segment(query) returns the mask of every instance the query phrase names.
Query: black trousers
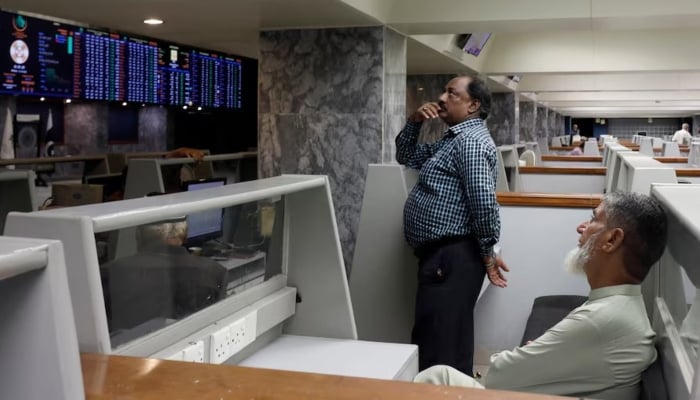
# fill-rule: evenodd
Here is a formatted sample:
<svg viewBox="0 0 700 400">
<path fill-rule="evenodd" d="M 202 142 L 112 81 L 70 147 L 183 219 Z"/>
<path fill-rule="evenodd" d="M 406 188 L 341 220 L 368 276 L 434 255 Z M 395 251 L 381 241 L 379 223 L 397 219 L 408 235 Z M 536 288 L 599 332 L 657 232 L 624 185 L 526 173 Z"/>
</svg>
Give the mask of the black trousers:
<svg viewBox="0 0 700 400">
<path fill-rule="evenodd" d="M 412 332 L 412 343 L 419 345 L 419 369 L 423 370 L 434 365 L 442 364 L 450 366 L 473 377 L 474 333 L 474 309 L 485 275 L 485 269 L 482 262 L 477 240 L 470 237 L 451 237 L 418 248 L 415 252 L 419 259 L 418 278 L 414 326 Z"/>
</svg>

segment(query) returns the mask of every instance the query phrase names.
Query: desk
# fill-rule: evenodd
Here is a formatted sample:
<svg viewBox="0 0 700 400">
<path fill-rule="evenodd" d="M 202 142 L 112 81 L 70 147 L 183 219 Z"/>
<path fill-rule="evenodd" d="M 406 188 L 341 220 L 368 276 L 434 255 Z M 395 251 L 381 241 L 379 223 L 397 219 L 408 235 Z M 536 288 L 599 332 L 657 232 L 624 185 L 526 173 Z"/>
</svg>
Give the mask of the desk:
<svg viewBox="0 0 700 400">
<path fill-rule="evenodd" d="M 93 175 L 106 174 L 110 172 L 109 169 L 106 155 L 79 155 L 75 156 L 43 157 L 36 158 L 4 159 L 0 160 L 0 167 L 5 167 L 9 165 L 41 165 L 72 162 L 84 162 L 83 176 L 88 175 Z"/>
<path fill-rule="evenodd" d="M 366 399 L 400 399 L 404 400 L 455 399 L 486 400 L 545 400 L 566 399 L 562 397 L 509 392 L 451 387 L 381 380 L 251 368 L 232 366 L 188 363 L 162 360 L 88 354 L 82 354 L 81 359 L 86 400 L 128 399 L 135 400 L 189 399 L 252 399 L 263 398 L 267 400 Z"/>
</svg>

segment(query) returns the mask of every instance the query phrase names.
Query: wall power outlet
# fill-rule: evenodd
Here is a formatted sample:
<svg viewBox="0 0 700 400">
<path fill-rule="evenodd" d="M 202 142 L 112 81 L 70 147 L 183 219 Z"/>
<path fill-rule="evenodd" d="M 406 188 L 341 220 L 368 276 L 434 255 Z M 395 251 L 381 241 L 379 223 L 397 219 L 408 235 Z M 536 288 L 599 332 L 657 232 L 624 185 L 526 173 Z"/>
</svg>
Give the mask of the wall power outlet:
<svg viewBox="0 0 700 400">
<path fill-rule="evenodd" d="M 256 339 L 257 319 L 257 310 L 236 321 L 229 326 L 231 342 L 231 355 L 235 354 L 251 343 Z"/>
</svg>

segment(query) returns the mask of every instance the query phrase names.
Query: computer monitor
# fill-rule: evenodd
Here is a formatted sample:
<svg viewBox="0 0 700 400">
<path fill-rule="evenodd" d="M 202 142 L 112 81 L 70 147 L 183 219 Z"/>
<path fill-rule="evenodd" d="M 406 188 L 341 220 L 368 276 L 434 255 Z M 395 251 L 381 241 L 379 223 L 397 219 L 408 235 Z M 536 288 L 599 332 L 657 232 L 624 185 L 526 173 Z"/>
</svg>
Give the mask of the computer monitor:
<svg viewBox="0 0 700 400">
<path fill-rule="evenodd" d="M 215 238 L 219 238 L 223 232 L 223 209 L 213 209 L 189 214 L 187 217 L 188 226 L 187 241 L 188 246 L 199 244 Z M 226 184 L 226 178 L 212 178 L 206 179 L 183 182 L 184 191 L 192 191 L 212 188 L 222 186 Z"/>
<path fill-rule="evenodd" d="M 640 136 L 647 136 L 647 132 L 645 131 L 637 131 L 636 134 Z"/>
</svg>

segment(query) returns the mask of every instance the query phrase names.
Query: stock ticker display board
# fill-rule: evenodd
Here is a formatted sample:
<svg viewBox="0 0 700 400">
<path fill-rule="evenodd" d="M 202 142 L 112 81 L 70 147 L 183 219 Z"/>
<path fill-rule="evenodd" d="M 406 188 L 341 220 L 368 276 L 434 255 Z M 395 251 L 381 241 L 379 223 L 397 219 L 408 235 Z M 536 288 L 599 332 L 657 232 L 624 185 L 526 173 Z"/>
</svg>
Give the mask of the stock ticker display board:
<svg viewBox="0 0 700 400">
<path fill-rule="evenodd" d="M 190 105 L 212 108 L 242 109 L 244 100 L 242 88 L 245 77 L 244 57 L 230 55 L 104 30 L 94 29 L 0 11 L 0 93 L 112 101 L 123 101 L 173 106 Z"/>
</svg>

